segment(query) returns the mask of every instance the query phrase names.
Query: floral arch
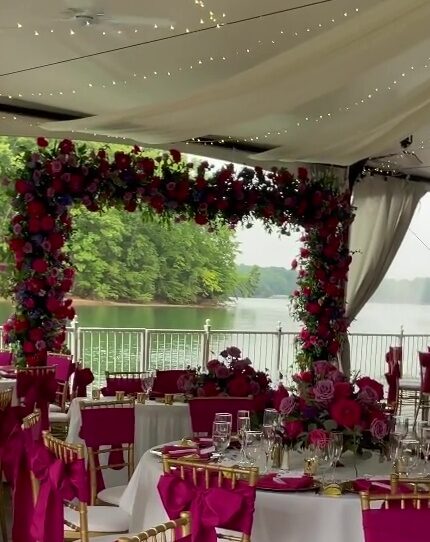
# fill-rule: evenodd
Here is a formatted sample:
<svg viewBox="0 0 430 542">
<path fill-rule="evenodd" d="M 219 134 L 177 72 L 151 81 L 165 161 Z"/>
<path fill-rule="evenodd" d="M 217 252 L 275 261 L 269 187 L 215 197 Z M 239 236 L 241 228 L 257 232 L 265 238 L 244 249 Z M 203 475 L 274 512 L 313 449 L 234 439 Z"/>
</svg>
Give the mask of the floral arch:
<svg viewBox="0 0 430 542">
<path fill-rule="evenodd" d="M 309 178 L 307 170 L 301 167 L 295 177 L 285 169 L 276 169 L 266 172 L 259 168 L 245 168 L 237 174 L 231 164 L 214 171 L 205 161 L 196 167 L 182 162 L 180 152 L 173 150 L 154 159 L 146 157 L 137 146 L 128 153 L 116 152 L 111 160 L 104 148 L 94 152 L 67 139 L 51 146 L 45 138 L 37 138 L 38 152 L 24 152 L 17 179 L 11 184 L 14 214 L 11 220 L 8 242 L 13 260 L 11 292 L 16 310 L 4 326 L 5 341 L 14 349 L 18 365 L 44 365 L 48 351 L 61 351 L 65 344 L 67 321 L 75 316 L 72 300 L 66 297 L 72 288 L 75 273 L 72 256 L 66 247 L 72 231 L 71 206 L 81 204 L 94 213 L 113 205 L 130 213 L 144 209 L 151 214 L 173 221 L 191 220 L 212 230 L 223 224 L 233 228 L 240 223 L 249 224 L 256 219 L 261 219 L 267 228 L 288 235 L 292 229 L 304 229 L 299 257 L 291 265 L 298 268 L 297 288 L 292 297 L 293 316 L 304 324 L 298 336 L 298 362 L 306 368 L 316 360 L 336 357 L 342 336 L 348 326 L 344 311 L 344 298 L 346 279 L 351 258 L 347 242 L 348 228 L 354 217 L 349 192 L 341 192 L 334 177 L 325 174 L 317 178 Z"/>
</svg>

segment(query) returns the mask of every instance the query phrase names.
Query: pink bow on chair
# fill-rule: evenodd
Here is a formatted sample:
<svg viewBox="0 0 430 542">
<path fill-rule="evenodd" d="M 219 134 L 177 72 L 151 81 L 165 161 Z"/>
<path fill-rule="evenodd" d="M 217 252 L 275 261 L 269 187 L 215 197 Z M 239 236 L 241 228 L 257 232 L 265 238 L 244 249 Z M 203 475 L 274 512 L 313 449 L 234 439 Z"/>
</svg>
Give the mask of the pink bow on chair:
<svg viewBox="0 0 430 542">
<path fill-rule="evenodd" d="M 63 500 L 72 500 L 76 498 L 84 502 L 88 502 L 88 483 L 84 459 L 79 459 L 67 464 L 57 459 L 44 447 L 40 447 L 32 458 L 31 467 L 40 484 L 38 499 L 35 507 L 31 531 L 32 536 L 39 542 L 63 542 L 64 536 L 64 509 Z"/>
<path fill-rule="evenodd" d="M 181 512 L 189 510 L 191 515 L 192 533 L 191 538 L 192 542 L 217 542 L 216 528 L 224 528 L 251 534 L 254 507 L 255 489 L 249 486 L 237 486 L 235 490 L 217 487 L 196 487 L 189 481 L 172 474 L 161 475 L 158 485 L 158 490 L 162 501 L 169 518 L 178 518 Z"/>
<path fill-rule="evenodd" d="M 49 404 L 55 401 L 57 388 L 57 382 L 54 373 L 49 373 L 41 375 L 34 375 L 27 373 L 18 373 L 17 382 L 17 393 L 18 397 L 22 398 L 26 409 L 30 413 L 34 411 L 36 405 L 41 411 L 42 430 L 49 430 Z"/>
</svg>

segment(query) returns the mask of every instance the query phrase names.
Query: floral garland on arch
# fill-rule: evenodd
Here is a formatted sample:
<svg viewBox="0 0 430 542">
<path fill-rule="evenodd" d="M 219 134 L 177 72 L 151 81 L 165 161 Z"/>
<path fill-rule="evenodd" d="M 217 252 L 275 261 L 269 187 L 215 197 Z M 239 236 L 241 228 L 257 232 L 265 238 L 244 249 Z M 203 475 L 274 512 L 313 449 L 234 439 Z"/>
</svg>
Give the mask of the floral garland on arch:
<svg viewBox="0 0 430 542">
<path fill-rule="evenodd" d="M 15 304 L 15 312 L 4 325 L 4 339 L 12 346 L 19 365 L 44 365 L 48 351 L 61 351 L 65 343 L 67 322 L 75 316 L 72 301 L 66 297 L 72 288 L 75 271 L 67 244 L 73 229 L 70 209 L 75 204 L 83 204 L 90 212 L 98 212 L 110 206 L 121 208 L 128 212 L 140 211 L 170 221 L 191 220 L 214 231 L 221 223 L 233 228 L 240 223 L 250 226 L 253 220 L 261 219 L 267 228 L 288 235 L 292 229 L 305 229 L 303 261 L 299 274 L 299 291 L 294 306 L 295 315 L 306 324 L 299 338 L 301 351 L 298 356 L 311 362 L 320 358 L 319 352 L 327 350 L 334 357 L 341 333 L 347 328 L 341 305 L 342 290 L 349 264 L 346 237 L 348 227 L 353 217 L 349 193 L 341 194 L 335 180 L 328 174 L 316 179 L 310 178 L 306 169 L 299 168 L 297 177 L 284 169 L 276 169 L 266 172 L 259 168 L 245 168 L 236 173 L 232 164 L 216 170 L 205 161 L 196 166 L 182 162 L 181 154 L 175 149 L 154 159 L 145 156 L 138 146 L 127 152 L 116 152 L 111 160 L 105 148 L 94 152 L 67 139 L 51 145 L 45 138 L 37 138 L 37 152 L 26 151 L 23 155 L 17 178 L 10 185 L 14 215 L 11 220 L 7 242 L 11 251 L 13 273 L 10 292 Z M 324 279 L 316 277 L 317 270 L 324 271 Z"/>
</svg>

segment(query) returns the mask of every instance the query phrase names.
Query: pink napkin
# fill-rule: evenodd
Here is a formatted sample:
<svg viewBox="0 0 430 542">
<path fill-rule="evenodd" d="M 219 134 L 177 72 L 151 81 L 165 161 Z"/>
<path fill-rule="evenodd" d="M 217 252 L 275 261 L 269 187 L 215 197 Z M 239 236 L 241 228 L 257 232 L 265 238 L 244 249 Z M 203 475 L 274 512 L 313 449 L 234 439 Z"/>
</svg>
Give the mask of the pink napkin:
<svg viewBox="0 0 430 542">
<path fill-rule="evenodd" d="M 202 459 L 208 459 L 213 451 L 213 447 L 206 447 L 200 449 L 196 447 L 187 447 L 168 445 L 163 447 L 162 453 L 168 455 L 172 458 L 178 458 L 191 455 L 195 455 L 200 457 Z"/>
<path fill-rule="evenodd" d="M 257 484 L 257 488 L 264 489 L 272 489 L 276 490 L 293 491 L 308 488 L 313 486 L 314 482 L 313 477 L 309 476 L 295 477 L 285 477 L 279 478 L 275 473 L 271 473 L 266 475 L 261 476 Z"/>
<path fill-rule="evenodd" d="M 355 491 L 369 491 L 369 493 L 380 493 L 378 494 L 388 493 L 391 491 L 390 480 L 384 479 L 378 480 L 358 479 L 354 481 L 353 480 L 352 484 Z M 403 485 L 399 485 L 399 493 L 411 493 L 412 489 L 406 485 L 402 484 Z"/>
<path fill-rule="evenodd" d="M 16 367 L 14 366 L 2 366 L 0 370 L 0 375 L 2 375 L 8 378 L 16 378 Z"/>
</svg>

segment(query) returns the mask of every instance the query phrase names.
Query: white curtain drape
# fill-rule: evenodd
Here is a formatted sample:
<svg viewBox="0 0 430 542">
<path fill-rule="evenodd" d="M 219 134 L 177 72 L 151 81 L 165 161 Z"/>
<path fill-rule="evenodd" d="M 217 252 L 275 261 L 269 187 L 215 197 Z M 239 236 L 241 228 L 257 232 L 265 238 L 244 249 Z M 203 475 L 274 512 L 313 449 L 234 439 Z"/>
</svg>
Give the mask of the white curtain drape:
<svg viewBox="0 0 430 542">
<path fill-rule="evenodd" d="M 346 315 L 349 321 L 353 320 L 375 292 L 389 268 L 398 250 L 407 231 L 419 201 L 428 189 L 427 183 L 409 181 L 393 178 L 386 179 L 380 176 L 366 177 L 355 186 L 353 193 L 353 202 L 356 209 L 356 216 L 350 230 L 350 250 L 354 252 L 348 278 L 346 297 Z M 350 370 L 350 353 L 349 344 L 347 337 L 342 350 L 341 363 L 343 371 L 349 374 Z"/>
</svg>

